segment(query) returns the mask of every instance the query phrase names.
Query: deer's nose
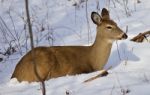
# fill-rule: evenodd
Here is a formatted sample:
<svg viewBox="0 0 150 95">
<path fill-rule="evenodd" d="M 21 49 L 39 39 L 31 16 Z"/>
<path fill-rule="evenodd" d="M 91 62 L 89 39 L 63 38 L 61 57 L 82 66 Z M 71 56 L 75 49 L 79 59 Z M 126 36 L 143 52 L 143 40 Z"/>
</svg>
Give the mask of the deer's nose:
<svg viewBox="0 0 150 95">
<path fill-rule="evenodd" d="M 125 32 L 122 36 L 122 39 L 127 39 L 128 37 L 126 33 Z"/>
</svg>

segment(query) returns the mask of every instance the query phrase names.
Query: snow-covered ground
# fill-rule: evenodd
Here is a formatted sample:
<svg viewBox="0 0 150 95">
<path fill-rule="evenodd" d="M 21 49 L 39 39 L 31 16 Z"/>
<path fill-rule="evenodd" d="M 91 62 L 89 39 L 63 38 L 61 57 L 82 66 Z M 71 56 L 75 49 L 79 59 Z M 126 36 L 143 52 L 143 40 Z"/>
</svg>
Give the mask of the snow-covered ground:
<svg viewBox="0 0 150 95">
<path fill-rule="evenodd" d="M 114 67 L 107 72 L 109 72 L 108 76 L 99 78 L 87 83 L 82 83 L 87 79 L 98 74 L 100 71 L 87 74 L 83 74 L 72 76 L 68 76 L 52 79 L 46 81 L 46 85 L 47 95 L 66 95 L 66 91 L 71 95 L 136 95 L 150 95 L 150 51 L 150 42 L 137 43 L 129 41 L 131 38 L 141 32 L 146 32 L 144 31 L 150 30 L 150 0 L 140 0 L 140 3 L 136 3 L 137 0 L 99 0 L 99 6 L 100 10 L 97 9 L 97 0 L 88 0 L 87 5 L 87 13 L 86 10 L 86 3 L 84 2 L 80 4 L 79 0 L 29 0 L 30 2 L 31 18 L 33 25 L 35 45 L 37 46 L 66 45 L 89 45 L 94 42 L 96 31 L 96 26 L 92 22 L 90 18 L 90 13 L 93 11 L 99 11 L 104 7 L 109 8 L 111 18 L 125 31 L 128 25 L 128 33 L 129 39 L 122 41 L 114 42 L 110 57 L 107 64 L 104 68 Z M 0 0 L 0 53 L 4 53 L 10 45 L 18 51 L 9 56 L 5 56 L 2 54 L 0 54 L 0 58 L 4 58 L 0 63 L 0 95 L 41 95 L 41 88 L 39 83 L 35 82 L 31 83 L 25 82 L 20 83 L 15 79 L 10 79 L 13 71 L 17 63 L 26 52 L 30 49 L 29 36 L 26 30 L 25 23 L 24 0 Z M 123 1 L 129 1 L 126 5 Z M 86 15 L 88 13 L 88 21 Z M 88 35 L 88 30 L 90 31 L 89 36 Z M 72 6 L 76 4 L 78 6 Z"/>
</svg>

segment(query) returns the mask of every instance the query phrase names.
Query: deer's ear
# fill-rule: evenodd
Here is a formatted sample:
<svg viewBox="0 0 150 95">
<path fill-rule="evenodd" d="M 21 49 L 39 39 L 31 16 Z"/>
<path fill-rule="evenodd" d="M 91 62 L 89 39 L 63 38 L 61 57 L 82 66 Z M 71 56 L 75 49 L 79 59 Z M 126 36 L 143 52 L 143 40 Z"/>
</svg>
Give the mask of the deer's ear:
<svg viewBox="0 0 150 95">
<path fill-rule="evenodd" d="M 101 22 L 101 16 L 96 12 L 92 12 L 91 14 L 91 18 L 94 24 L 95 23 L 97 25 L 99 25 Z"/>
<path fill-rule="evenodd" d="M 106 8 L 103 8 L 101 13 L 102 19 L 110 19 L 109 12 Z"/>
</svg>

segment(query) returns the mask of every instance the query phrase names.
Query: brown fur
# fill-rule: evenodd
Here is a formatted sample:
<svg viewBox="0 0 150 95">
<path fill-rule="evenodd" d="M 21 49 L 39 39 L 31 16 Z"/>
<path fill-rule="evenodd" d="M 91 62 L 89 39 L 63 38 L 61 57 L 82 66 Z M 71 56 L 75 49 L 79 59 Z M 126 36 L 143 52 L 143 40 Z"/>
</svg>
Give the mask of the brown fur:
<svg viewBox="0 0 150 95">
<path fill-rule="evenodd" d="M 93 45 L 91 46 L 63 46 L 43 47 L 38 47 L 34 49 L 35 57 L 34 55 L 36 65 L 37 67 L 37 71 L 39 75 L 42 80 L 46 80 L 52 78 L 54 78 L 67 75 L 72 75 L 84 73 L 87 73 L 103 69 L 104 66 L 107 62 L 111 49 L 113 40 L 118 40 L 123 38 L 127 39 L 127 35 L 119 28 L 115 22 L 109 19 L 109 15 L 108 11 L 104 8 L 102 12 L 106 12 L 102 14 L 102 18 L 95 12 L 92 13 L 91 17 L 94 23 L 97 24 L 97 34 L 96 39 Z M 35 75 L 32 60 L 32 52 L 34 51 L 30 51 L 19 61 L 12 76 L 12 78 L 17 78 L 19 82 L 20 81 L 28 81 L 30 82 L 35 81 L 39 81 Z"/>
</svg>

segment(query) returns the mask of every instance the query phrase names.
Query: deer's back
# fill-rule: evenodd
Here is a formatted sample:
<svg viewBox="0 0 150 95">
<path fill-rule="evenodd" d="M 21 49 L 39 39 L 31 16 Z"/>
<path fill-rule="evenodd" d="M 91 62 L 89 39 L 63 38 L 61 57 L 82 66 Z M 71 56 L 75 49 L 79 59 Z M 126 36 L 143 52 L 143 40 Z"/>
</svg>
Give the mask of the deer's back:
<svg viewBox="0 0 150 95">
<path fill-rule="evenodd" d="M 63 48 L 60 46 L 57 46 L 53 47 L 38 47 L 34 49 L 34 58 L 38 73 L 43 80 L 51 78 L 63 76 L 67 74 L 71 75 L 83 73 L 87 73 L 93 71 L 91 65 L 87 65 L 86 63 L 88 63 L 88 55 L 84 52 L 88 52 L 89 51 L 89 47 L 77 46 L 64 46 Z M 12 78 L 16 77 L 19 81 L 21 81 L 25 80 L 30 82 L 31 81 L 38 81 L 38 79 L 37 79 L 34 71 L 34 67 L 32 57 L 32 51 L 30 51 L 20 60 L 16 67 L 14 72 L 12 76 Z"/>
</svg>

